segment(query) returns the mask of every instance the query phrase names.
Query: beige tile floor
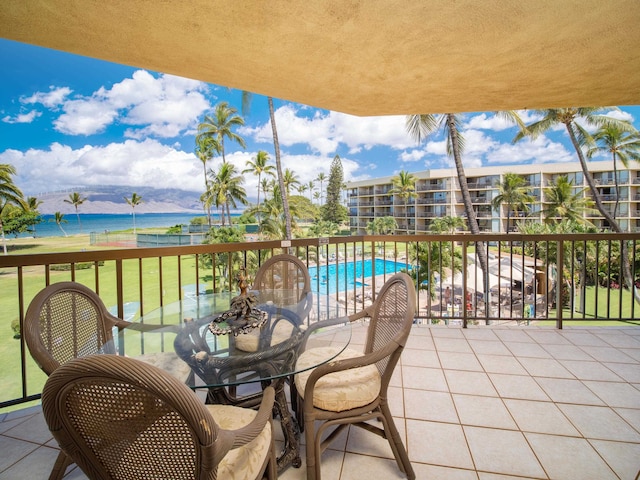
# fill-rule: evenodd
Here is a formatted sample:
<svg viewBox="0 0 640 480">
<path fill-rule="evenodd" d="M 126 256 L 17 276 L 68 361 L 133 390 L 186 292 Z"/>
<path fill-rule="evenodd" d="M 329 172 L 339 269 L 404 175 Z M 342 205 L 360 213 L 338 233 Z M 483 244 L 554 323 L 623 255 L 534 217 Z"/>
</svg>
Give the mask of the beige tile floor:
<svg viewBox="0 0 640 480">
<path fill-rule="evenodd" d="M 551 328 L 503 326 L 462 328 L 418 325 L 414 328 L 391 387 L 392 409 L 399 429 L 405 437 L 409 456 L 418 479 L 444 480 L 587 479 L 601 480 L 612 479 L 636 480 L 640 470 L 640 328 L 605 327 L 601 328 L 571 327 L 559 331 Z M 57 454 L 56 445 L 49 434 L 38 406 L 9 413 L 0 413 L 0 479 L 46 479 Z M 359 429 L 351 428 L 322 457 L 322 471 L 324 480 L 388 479 L 405 478 L 398 470 L 386 441 Z M 301 480 L 306 477 L 303 463 L 302 469 L 289 468 L 279 476 L 284 480 Z M 83 473 L 76 468 L 67 472 L 66 479 L 85 479 Z M 363 332 L 357 331 L 355 343 L 361 341 Z"/>
</svg>

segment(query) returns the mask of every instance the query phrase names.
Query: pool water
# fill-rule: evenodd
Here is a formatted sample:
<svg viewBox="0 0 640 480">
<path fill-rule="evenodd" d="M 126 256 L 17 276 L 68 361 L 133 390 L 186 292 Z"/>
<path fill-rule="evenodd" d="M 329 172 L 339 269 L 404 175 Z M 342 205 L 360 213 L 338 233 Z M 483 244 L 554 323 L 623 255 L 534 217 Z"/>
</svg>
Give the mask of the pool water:
<svg viewBox="0 0 640 480">
<path fill-rule="evenodd" d="M 393 274 L 403 269 L 407 269 L 407 264 L 405 263 L 381 259 L 375 259 L 375 269 L 372 259 L 360 260 L 353 262 L 325 265 L 317 267 L 312 266 L 308 268 L 311 279 L 311 285 L 312 291 L 323 294 L 356 289 L 367 288 L 373 276 L 385 274 Z"/>
</svg>

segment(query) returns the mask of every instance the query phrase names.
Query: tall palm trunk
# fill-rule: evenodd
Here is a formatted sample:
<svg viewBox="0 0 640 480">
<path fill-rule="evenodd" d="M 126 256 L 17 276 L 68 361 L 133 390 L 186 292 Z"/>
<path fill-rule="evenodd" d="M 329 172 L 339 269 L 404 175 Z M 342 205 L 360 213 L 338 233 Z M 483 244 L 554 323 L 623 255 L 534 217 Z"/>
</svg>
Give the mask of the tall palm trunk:
<svg viewBox="0 0 640 480">
<path fill-rule="evenodd" d="M 617 215 L 617 212 L 620 198 L 619 197 L 619 184 L 618 179 L 617 166 L 616 153 L 614 152 L 612 156 L 613 158 L 614 179 L 615 187 L 615 201 L 613 213 L 613 218 L 615 219 Z"/>
<path fill-rule="evenodd" d="M 584 176 L 594 200 L 597 209 L 600 213 L 607 221 L 612 229 L 617 233 L 623 233 L 623 231 L 613 216 L 605 209 L 595 185 L 595 182 L 589 170 L 581 148 L 575 134 L 573 127 L 572 122 L 566 122 L 565 125 L 569 136 L 579 159 Z M 621 242 L 622 269 L 625 282 L 632 292 L 637 303 L 640 304 L 640 291 L 634 284 L 629 258 L 627 242 Z"/>
<path fill-rule="evenodd" d="M 8 252 L 6 243 L 6 239 L 3 226 L 2 220 L 0 218 L 0 228 L 1 236 L 2 240 L 3 250 L 4 255 L 8 255 Z"/>
<path fill-rule="evenodd" d="M 446 117 L 453 155 L 458 177 L 469 228 L 472 234 L 479 235 L 480 231 L 470 195 L 464 170 L 460 154 L 460 149 L 455 119 L 455 115 L 447 113 Z M 476 250 L 483 274 L 483 286 L 485 294 L 485 308 L 489 307 L 488 294 L 489 296 L 489 272 L 487 255 L 484 246 L 484 242 L 476 242 Z"/>
<path fill-rule="evenodd" d="M 209 203 L 205 203 L 205 212 L 207 216 L 208 224 L 209 228 L 213 227 L 212 226 L 211 209 L 211 204 Z M 203 166 L 205 182 L 205 192 L 209 192 L 209 182 L 206 169 L 206 163 L 203 162 Z"/>
<path fill-rule="evenodd" d="M 279 187 L 282 200 L 283 212 L 285 219 L 286 239 L 292 239 L 292 228 L 288 200 L 286 191 L 281 163 L 279 143 L 275 120 L 275 116 L 272 97 L 268 97 L 268 103 L 274 141 L 274 146 Z"/>
</svg>

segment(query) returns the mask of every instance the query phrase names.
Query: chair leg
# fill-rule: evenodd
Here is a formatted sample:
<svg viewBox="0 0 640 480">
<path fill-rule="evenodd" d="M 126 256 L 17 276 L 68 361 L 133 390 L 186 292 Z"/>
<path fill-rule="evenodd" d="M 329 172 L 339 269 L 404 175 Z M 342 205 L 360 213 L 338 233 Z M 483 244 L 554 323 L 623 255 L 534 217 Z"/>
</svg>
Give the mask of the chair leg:
<svg viewBox="0 0 640 480">
<path fill-rule="evenodd" d="M 382 416 L 380 418 L 383 423 L 384 429 L 391 448 L 399 468 L 406 475 L 409 480 L 415 480 L 416 476 L 401 438 L 399 432 L 396 427 L 389 409 L 382 406 L 381 407 Z"/>
<path fill-rule="evenodd" d="M 306 460 L 307 480 L 320 480 L 319 465 L 319 459 L 316 466 L 316 462 L 320 448 L 320 445 L 316 445 L 315 430 L 314 425 L 315 423 L 313 419 L 309 419 L 310 416 L 306 415 L 304 422 L 304 431 L 306 446 Z"/>
<path fill-rule="evenodd" d="M 59 453 L 49 477 L 49 480 L 61 480 L 66 472 L 67 467 L 73 463 L 71 459 L 61 450 Z"/>
</svg>

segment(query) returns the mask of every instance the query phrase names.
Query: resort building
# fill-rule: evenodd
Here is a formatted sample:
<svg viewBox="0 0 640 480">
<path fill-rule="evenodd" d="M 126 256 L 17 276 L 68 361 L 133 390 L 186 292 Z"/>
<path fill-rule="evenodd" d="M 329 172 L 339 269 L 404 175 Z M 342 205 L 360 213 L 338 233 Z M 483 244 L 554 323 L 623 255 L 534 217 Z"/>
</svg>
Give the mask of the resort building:
<svg viewBox="0 0 640 480">
<path fill-rule="evenodd" d="M 468 186 L 481 232 L 505 233 L 507 229 L 514 230 L 518 221 L 540 223 L 543 219 L 542 211 L 545 200 L 545 188 L 555 184 L 557 177 L 564 176 L 573 184 L 574 192 L 592 198 L 579 162 L 567 163 L 496 166 L 465 169 Z M 460 186 L 455 168 L 412 172 L 416 178 L 415 197 L 406 201 L 398 195 L 393 194 L 392 176 L 347 183 L 347 202 L 351 234 L 365 234 L 367 225 L 376 217 L 394 216 L 398 226 L 396 232 L 400 234 L 414 234 L 428 232 L 433 219 L 446 216 L 466 217 Z M 640 232 L 640 165 L 632 165 L 626 169 L 618 162 L 617 168 L 618 188 L 617 196 L 613 161 L 589 162 L 589 170 L 592 174 L 605 207 L 613 214 L 615 206 L 618 201 L 615 217 L 623 231 Z M 515 173 L 523 177 L 534 201 L 530 206 L 529 214 L 511 212 L 511 225 L 507 225 L 509 205 L 503 203 L 497 212 L 492 206 L 492 200 L 500 194 L 498 186 L 506 173 Z M 601 230 L 609 230 L 608 221 L 597 212 L 585 213 L 585 217 Z"/>
</svg>

